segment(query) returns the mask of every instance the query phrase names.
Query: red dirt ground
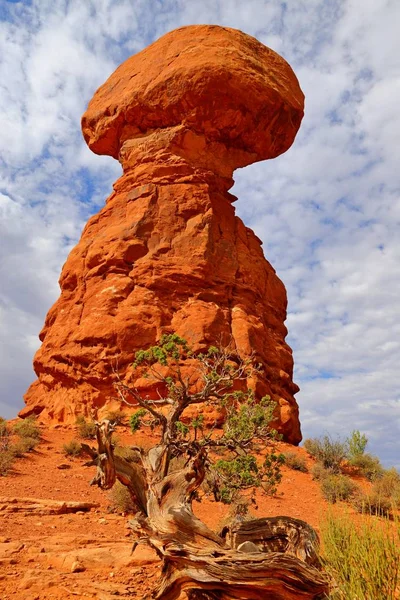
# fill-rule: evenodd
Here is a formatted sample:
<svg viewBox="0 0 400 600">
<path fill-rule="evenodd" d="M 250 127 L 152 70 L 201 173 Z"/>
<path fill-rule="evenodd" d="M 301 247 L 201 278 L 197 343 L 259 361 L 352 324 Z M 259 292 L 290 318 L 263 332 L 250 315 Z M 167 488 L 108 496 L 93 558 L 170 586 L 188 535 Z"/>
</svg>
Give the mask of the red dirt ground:
<svg viewBox="0 0 400 600">
<path fill-rule="evenodd" d="M 88 485 L 95 469 L 82 466 L 86 459 L 65 457 L 62 452 L 63 444 L 77 436 L 73 428 L 44 429 L 41 442 L 35 451 L 16 461 L 14 470 L 5 477 L 0 477 L 0 509 L 3 498 L 24 497 L 98 503 L 98 507 L 87 512 L 59 515 L 41 515 L 24 512 L 7 513 L 0 510 L 0 600 L 76 600 L 81 598 L 91 600 L 116 600 L 126 598 L 143 598 L 152 590 L 161 566 L 154 552 L 145 546 L 139 546 L 131 556 L 132 543 L 127 525 L 128 516 L 110 513 L 108 494 Z M 283 467 L 283 479 L 274 498 L 259 492 L 256 497 L 257 505 L 252 511 L 256 517 L 282 515 L 295 517 L 306 521 L 317 529 L 329 505 L 322 497 L 318 483 L 314 481 L 309 473 L 303 473 Z M 211 527 L 218 528 L 227 513 L 227 506 L 208 500 L 194 505 L 195 513 Z M 303 449 L 280 443 L 280 451 L 292 451 L 305 458 L 309 468 L 314 463 Z M 118 434 L 121 444 L 132 444 L 132 437 L 126 430 Z M 142 441 L 135 436 L 135 445 Z M 71 467 L 60 469 L 60 465 Z"/>
</svg>

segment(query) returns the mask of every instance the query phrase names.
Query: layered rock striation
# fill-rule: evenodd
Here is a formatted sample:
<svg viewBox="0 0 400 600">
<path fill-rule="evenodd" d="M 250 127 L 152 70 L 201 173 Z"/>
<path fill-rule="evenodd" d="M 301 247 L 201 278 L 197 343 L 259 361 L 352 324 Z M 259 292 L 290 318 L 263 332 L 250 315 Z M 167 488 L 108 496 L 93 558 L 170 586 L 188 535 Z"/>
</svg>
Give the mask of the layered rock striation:
<svg viewBox="0 0 400 600">
<path fill-rule="evenodd" d="M 298 389 L 292 380 L 293 366 L 292 353 L 285 341 L 286 295 L 284 286 L 264 256 L 259 238 L 234 214 L 234 196 L 229 193 L 234 169 L 281 154 L 291 146 L 303 116 L 303 95 L 292 69 L 282 58 L 253 38 L 235 30 L 214 26 L 190 26 L 173 31 L 123 63 L 96 93 L 81 121 L 85 140 L 95 153 L 111 155 L 119 160 L 124 170 L 104 208 L 89 220 L 76 247 L 71 251 L 60 276 L 61 295 L 49 312 L 40 335 L 42 342 L 33 362 L 38 378 L 25 394 L 26 405 L 20 415 L 39 414 L 44 421 L 73 422 L 78 414 L 88 415 L 93 407 L 101 414 L 118 404 L 113 387 L 113 370 L 125 371 L 137 350 L 152 344 L 164 333 L 176 332 L 198 350 L 213 344 L 234 344 L 241 357 L 253 356 L 264 365 L 264 375 L 252 382 L 259 396 L 268 392 L 277 402 L 277 423 L 286 440 L 297 444 L 301 438 L 297 404 L 293 396 Z"/>
</svg>

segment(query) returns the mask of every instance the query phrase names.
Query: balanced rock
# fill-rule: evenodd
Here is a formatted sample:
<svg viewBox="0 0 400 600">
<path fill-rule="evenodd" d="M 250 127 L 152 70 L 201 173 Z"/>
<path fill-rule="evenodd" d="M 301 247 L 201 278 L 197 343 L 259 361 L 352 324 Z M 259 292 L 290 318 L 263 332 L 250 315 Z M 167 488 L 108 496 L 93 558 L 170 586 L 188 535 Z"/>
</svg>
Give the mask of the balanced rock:
<svg viewBox="0 0 400 600">
<path fill-rule="evenodd" d="M 268 393 L 277 403 L 277 425 L 286 440 L 297 444 L 301 438 L 297 404 L 293 394 L 299 389 L 292 381 L 293 366 L 292 353 L 285 341 L 286 289 L 263 254 L 260 240 L 235 215 L 234 196 L 229 193 L 234 169 L 281 154 L 291 146 L 302 119 L 304 97 L 291 67 L 278 55 L 253 38 L 236 30 L 215 26 L 187 26 L 171 32 L 123 63 L 96 92 L 81 121 L 85 139 L 92 151 L 118 158 L 124 171 L 102 211 L 90 218 L 76 247 L 71 251 L 60 276 L 61 296 L 48 313 L 40 338 L 43 342 L 33 361 L 38 378 L 25 394 L 26 407 L 20 415 L 39 414 L 44 421 L 74 422 L 78 414 L 89 415 L 94 408 L 100 418 L 106 411 L 119 406 L 113 386 L 114 370 L 124 373 L 137 351 L 156 342 L 163 333 L 176 332 L 198 350 L 213 344 L 234 345 L 242 357 L 252 356 L 265 367 L 263 375 L 251 382 L 258 396 Z M 146 381 L 135 382 L 146 394 Z"/>
</svg>

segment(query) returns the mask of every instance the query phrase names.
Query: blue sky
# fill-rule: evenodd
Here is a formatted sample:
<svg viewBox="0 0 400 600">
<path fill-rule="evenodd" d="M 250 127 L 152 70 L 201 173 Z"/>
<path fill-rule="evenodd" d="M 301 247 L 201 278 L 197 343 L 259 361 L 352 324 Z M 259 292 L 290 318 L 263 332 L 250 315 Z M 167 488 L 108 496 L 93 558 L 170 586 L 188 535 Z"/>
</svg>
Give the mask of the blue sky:
<svg viewBox="0 0 400 600">
<path fill-rule="evenodd" d="M 0 415 L 10 418 L 23 406 L 22 395 L 33 379 L 32 360 L 46 312 L 58 296 L 58 277 L 65 258 L 78 239 L 86 219 L 104 203 L 121 168 L 112 158 L 95 156 L 87 149 L 80 132 L 80 118 L 93 94 L 120 62 L 176 26 L 211 22 L 244 30 L 281 54 L 293 66 L 307 99 L 305 118 L 293 147 L 284 156 L 236 171 L 237 212 L 264 242 L 264 253 L 286 285 L 289 300 L 288 341 L 294 351 L 295 379 L 302 389 L 297 396 L 304 437 L 329 433 L 345 436 L 357 427 L 368 435 L 371 451 L 379 455 L 385 464 L 400 467 L 400 394 L 397 382 L 400 353 L 400 232 L 399 138 L 400 58 L 398 35 L 400 4 L 397 0 L 297 1 L 229 0 L 56 0 L 0 1 Z"/>
</svg>

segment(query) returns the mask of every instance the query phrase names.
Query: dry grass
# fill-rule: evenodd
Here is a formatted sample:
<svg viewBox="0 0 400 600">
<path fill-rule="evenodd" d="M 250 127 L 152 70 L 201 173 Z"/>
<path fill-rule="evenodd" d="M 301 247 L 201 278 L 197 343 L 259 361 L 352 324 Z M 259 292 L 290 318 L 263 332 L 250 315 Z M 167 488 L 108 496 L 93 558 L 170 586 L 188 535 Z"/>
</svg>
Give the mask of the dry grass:
<svg viewBox="0 0 400 600">
<path fill-rule="evenodd" d="M 392 522 L 385 520 L 372 520 L 368 517 L 364 518 L 361 523 L 355 523 L 349 515 L 334 516 L 330 513 L 321 526 L 321 533 L 323 549 L 323 563 L 325 569 L 332 579 L 332 588 L 329 600 L 398 600 L 400 596 L 400 521 Z"/>
</svg>

